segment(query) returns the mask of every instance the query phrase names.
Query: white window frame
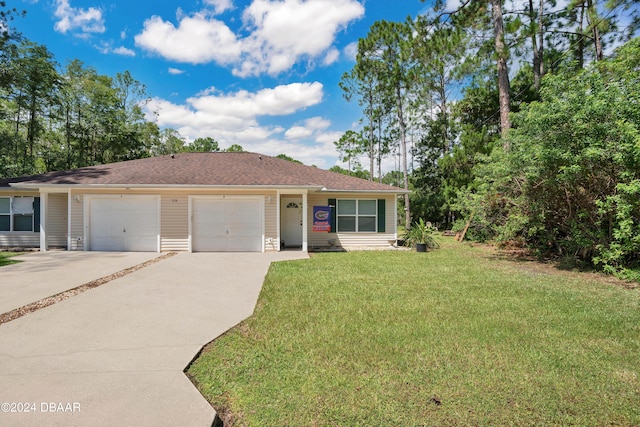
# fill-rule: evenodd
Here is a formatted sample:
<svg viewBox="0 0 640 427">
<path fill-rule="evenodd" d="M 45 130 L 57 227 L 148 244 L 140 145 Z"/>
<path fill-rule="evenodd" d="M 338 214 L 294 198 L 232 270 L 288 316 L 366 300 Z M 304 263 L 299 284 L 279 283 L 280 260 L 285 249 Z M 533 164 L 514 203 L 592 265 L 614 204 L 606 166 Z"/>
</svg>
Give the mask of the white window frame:
<svg viewBox="0 0 640 427">
<path fill-rule="evenodd" d="M 16 213 L 14 210 L 14 203 L 15 199 L 31 198 L 32 204 L 36 201 L 35 198 L 31 196 L 0 196 L 0 199 L 9 199 L 9 213 L 4 212 L 0 212 L 0 216 L 9 217 L 9 230 L 0 230 L 0 231 L 5 233 L 10 232 L 18 232 L 31 233 L 35 231 L 36 224 L 34 224 L 35 216 L 35 209 L 33 209 L 33 205 L 30 213 Z M 31 216 L 31 230 L 23 230 L 15 231 L 15 216 Z"/>
<path fill-rule="evenodd" d="M 378 214 L 379 216 L 377 199 L 363 198 L 344 198 L 342 199 L 337 199 L 336 204 L 336 229 L 337 233 L 377 233 L 378 229 Z M 340 215 L 339 210 L 340 203 L 346 201 L 355 201 L 356 210 L 355 214 Z M 344 231 L 340 229 L 340 217 L 355 217 L 355 230 Z M 369 201 L 374 202 L 375 210 L 375 215 L 367 214 L 360 214 L 360 201 Z M 374 230 L 359 231 L 360 219 L 361 218 L 374 218 Z"/>
</svg>

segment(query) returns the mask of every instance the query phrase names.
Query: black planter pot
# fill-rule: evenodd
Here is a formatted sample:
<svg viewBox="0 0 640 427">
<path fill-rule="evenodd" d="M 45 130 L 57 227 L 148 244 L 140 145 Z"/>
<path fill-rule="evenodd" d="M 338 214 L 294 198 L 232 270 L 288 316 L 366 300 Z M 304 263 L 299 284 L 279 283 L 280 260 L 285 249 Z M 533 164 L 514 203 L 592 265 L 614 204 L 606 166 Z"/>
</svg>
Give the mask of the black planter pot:
<svg viewBox="0 0 640 427">
<path fill-rule="evenodd" d="M 416 246 L 416 252 L 427 252 L 427 245 L 424 243 L 417 243 Z"/>
</svg>

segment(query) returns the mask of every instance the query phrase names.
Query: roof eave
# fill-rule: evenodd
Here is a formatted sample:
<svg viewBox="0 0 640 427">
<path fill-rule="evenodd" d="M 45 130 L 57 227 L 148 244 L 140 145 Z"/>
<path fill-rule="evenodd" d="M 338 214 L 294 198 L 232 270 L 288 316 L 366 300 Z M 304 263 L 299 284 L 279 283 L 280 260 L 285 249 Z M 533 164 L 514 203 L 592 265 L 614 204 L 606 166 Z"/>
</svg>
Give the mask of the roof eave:
<svg viewBox="0 0 640 427">
<path fill-rule="evenodd" d="M 399 189 L 382 190 L 370 189 L 363 190 L 351 189 L 328 189 L 324 188 L 319 191 L 325 193 L 372 193 L 378 194 L 382 193 L 387 194 L 409 194 L 410 192 L 409 190 Z"/>
<path fill-rule="evenodd" d="M 62 190 L 75 189 L 91 190 L 92 189 L 123 189 L 127 190 L 136 189 L 186 189 L 190 188 L 205 189 L 292 189 L 321 190 L 323 187 L 316 185 L 216 185 L 194 184 L 61 184 L 39 183 L 30 183 L 12 183 L 8 190 L 15 189 L 35 190 L 40 189 L 58 189 Z"/>
</svg>

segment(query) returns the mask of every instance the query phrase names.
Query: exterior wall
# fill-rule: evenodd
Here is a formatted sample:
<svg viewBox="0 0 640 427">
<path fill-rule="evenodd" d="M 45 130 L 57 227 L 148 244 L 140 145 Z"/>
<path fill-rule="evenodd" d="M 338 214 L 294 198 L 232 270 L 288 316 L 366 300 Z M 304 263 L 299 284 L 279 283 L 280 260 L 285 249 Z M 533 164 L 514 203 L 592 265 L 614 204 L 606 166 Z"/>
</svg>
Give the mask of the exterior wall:
<svg viewBox="0 0 640 427">
<path fill-rule="evenodd" d="M 161 206 L 160 225 L 161 233 L 160 248 L 161 252 L 170 251 L 189 251 L 189 240 L 188 195 L 185 193 L 167 193 L 161 195 Z"/>
<path fill-rule="evenodd" d="M 47 224 L 47 242 L 49 246 L 67 248 L 68 213 L 68 197 L 67 193 L 51 193 L 48 197 L 48 210 L 46 218 Z"/>
<path fill-rule="evenodd" d="M 263 196 L 265 217 L 264 222 L 264 245 L 265 251 L 277 251 L 279 247 L 277 235 L 277 204 L 276 200 L 277 192 L 273 190 L 226 190 L 220 189 L 150 190 L 140 189 L 127 191 L 107 189 L 103 190 L 93 190 L 73 191 L 72 196 L 71 234 L 72 248 L 83 249 L 78 243 L 78 237 L 82 241 L 86 234 L 85 230 L 83 206 L 84 196 L 89 195 L 124 194 L 129 195 L 160 195 L 160 252 L 175 251 L 189 251 L 189 196 L 214 195 L 236 195 Z"/>
<path fill-rule="evenodd" d="M 84 196 L 79 193 L 72 192 L 71 195 L 70 209 L 71 213 L 70 228 L 70 250 L 83 250 L 84 248 L 85 231 L 84 222 Z"/>
<path fill-rule="evenodd" d="M 320 194 L 316 193 L 309 195 L 308 200 L 309 209 L 307 217 L 309 249 L 330 247 L 328 240 L 335 239 L 335 245 L 344 248 L 371 247 L 387 247 L 393 242 L 397 241 L 396 211 L 397 203 L 395 195 L 384 195 L 349 193 L 340 193 Z M 385 232 L 381 233 L 339 233 L 313 232 L 312 228 L 313 224 L 313 206 L 328 206 L 328 199 L 385 199 Z"/>
<path fill-rule="evenodd" d="M 40 245 L 40 232 L 0 232 L 0 247 L 11 248 L 38 248 Z"/>
<path fill-rule="evenodd" d="M 53 246 L 67 247 L 68 237 L 70 242 L 69 250 L 84 250 L 86 246 L 84 240 L 88 234 L 88 224 L 85 224 L 84 199 L 86 195 L 124 194 L 129 195 L 160 195 L 160 248 L 161 252 L 172 251 L 189 251 L 189 196 L 206 195 L 248 195 L 264 197 L 264 251 L 278 251 L 280 246 L 278 200 L 278 191 L 273 190 L 169 189 L 165 190 L 145 189 L 130 190 L 88 189 L 86 190 L 72 190 L 70 194 L 64 193 L 50 193 L 47 213 L 48 245 Z M 396 215 L 396 196 L 392 194 L 388 195 L 378 195 L 367 193 L 309 193 L 307 208 L 307 236 L 309 249 L 328 247 L 330 239 L 335 239 L 336 245 L 347 248 L 366 247 L 388 247 L 390 243 L 397 239 Z M 313 233 L 313 205 L 327 205 L 329 199 L 339 199 L 343 198 L 354 199 L 362 198 L 373 199 L 385 199 L 385 233 Z M 12 233 L 0 233 L 0 247 L 40 247 L 39 232 L 14 232 Z M 10 192 L 16 196 L 39 196 L 32 192 Z M 284 197 L 286 193 L 280 191 L 280 196 Z M 67 215 L 70 207 L 70 219 Z"/>
<path fill-rule="evenodd" d="M 278 207 L 277 200 L 277 192 L 275 191 L 265 193 L 265 204 L 264 209 L 265 217 L 264 224 L 265 246 L 265 251 L 278 251 L 280 246 L 278 236 L 278 229 L 277 225 L 279 216 L 277 208 Z"/>
</svg>

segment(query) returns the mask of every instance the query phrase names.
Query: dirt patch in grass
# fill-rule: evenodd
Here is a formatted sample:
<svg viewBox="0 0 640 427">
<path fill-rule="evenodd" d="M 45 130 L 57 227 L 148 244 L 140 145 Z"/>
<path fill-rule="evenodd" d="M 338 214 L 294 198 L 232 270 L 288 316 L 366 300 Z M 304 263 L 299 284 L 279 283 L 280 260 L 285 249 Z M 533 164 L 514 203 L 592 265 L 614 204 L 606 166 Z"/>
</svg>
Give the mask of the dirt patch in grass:
<svg viewBox="0 0 640 427">
<path fill-rule="evenodd" d="M 593 269 L 574 267 L 567 267 L 561 260 L 555 259 L 544 259 L 537 256 L 527 249 L 522 247 L 512 246 L 498 247 L 490 244 L 474 243 L 465 243 L 465 245 L 478 249 L 483 253 L 485 258 L 491 261 L 500 261 L 504 263 L 503 265 L 513 269 L 533 275 L 554 275 L 561 277 L 578 279 L 604 283 L 629 289 L 640 289 L 640 283 L 627 281 L 618 278 L 614 276 L 597 271 Z"/>
<path fill-rule="evenodd" d="M 23 316 L 54 304 L 68 299 L 83 292 L 97 287 L 141 269 L 170 257 L 176 255 L 176 252 L 169 252 L 151 260 L 117 272 L 65 291 L 18 308 L 0 315 L 0 325 L 14 320 Z"/>
</svg>

